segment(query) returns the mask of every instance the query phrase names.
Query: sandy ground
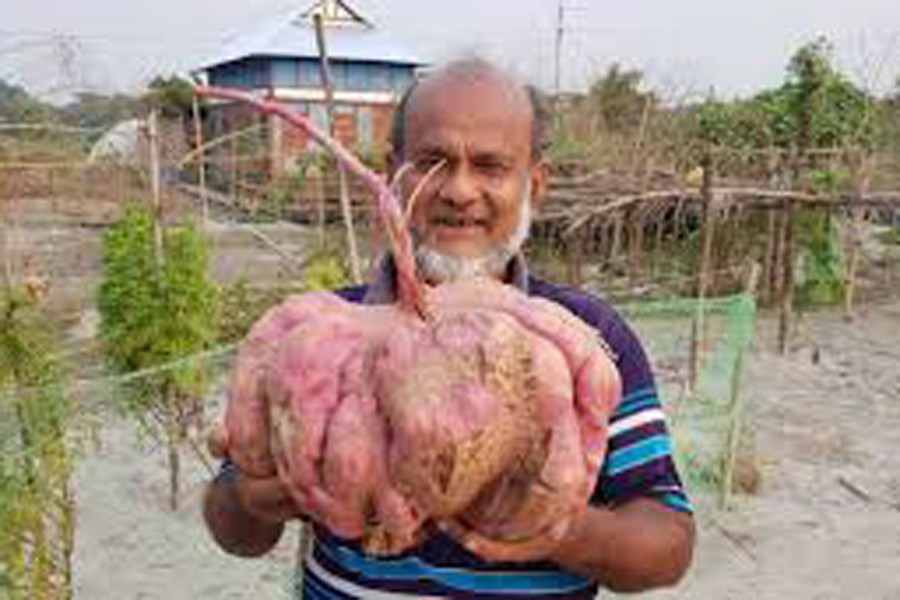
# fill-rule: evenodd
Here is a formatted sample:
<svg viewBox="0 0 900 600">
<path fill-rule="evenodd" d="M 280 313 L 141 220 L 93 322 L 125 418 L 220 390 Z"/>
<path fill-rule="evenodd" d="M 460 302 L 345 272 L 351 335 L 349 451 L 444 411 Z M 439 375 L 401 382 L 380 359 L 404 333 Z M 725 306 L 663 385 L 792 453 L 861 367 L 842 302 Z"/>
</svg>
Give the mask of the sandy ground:
<svg viewBox="0 0 900 600">
<path fill-rule="evenodd" d="M 149 440 L 140 441 L 140 433 L 123 421 L 111 421 L 104 426 L 100 435 L 101 447 L 83 458 L 77 470 L 75 484 L 78 506 L 77 543 L 74 564 L 75 598 L 87 600 L 162 599 L 199 599 L 288 598 L 287 588 L 292 572 L 297 541 L 295 531 L 288 532 L 277 549 L 264 559 L 250 560 L 231 557 L 221 552 L 205 531 L 200 510 L 203 488 L 208 476 L 200 461 L 191 460 L 183 475 L 188 482 L 180 497 L 181 507 L 174 513 L 169 507 L 167 464 L 164 452 Z"/>
<path fill-rule="evenodd" d="M 900 300 L 895 296 L 866 306 L 852 323 L 831 312 L 805 316 L 792 350 L 784 357 L 774 354 L 774 319 L 762 317 L 755 347 L 747 366 L 744 390 L 753 413 L 762 483 L 757 495 L 736 497 L 728 511 L 698 497 L 700 534 L 695 563 L 686 580 L 673 590 L 645 595 L 653 599 L 728 600 L 809 599 L 900 600 L 900 463 L 895 459 L 900 445 Z M 100 447 L 86 449 L 76 469 L 75 488 L 79 505 L 75 570 L 75 596 L 78 600 L 287 598 L 297 533 L 291 530 L 276 550 L 265 559 L 243 560 L 222 554 L 207 535 L 199 512 L 206 472 L 198 461 L 188 461 L 180 511 L 167 509 L 167 474 L 163 449 L 140 437 L 130 424 L 107 417 L 98 433 Z M 52 276 L 51 290 L 68 291 L 62 306 L 81 307 L 88 300 L 98 264 L 99 230 L 88 228 L 75 233 L 64 224 L 46 223 L 21 232 L 23 244 L 31 249 L 32 264 L 53 266 L 43 270 Z M 214 267 L 222 280 L 265 273 L 268 279 L 283 280 L 294 275 L 269 254 L 259 252 L 259 242 L 245 232 L 223 227 L 216 236 L 220 252 Z M 264 228 L 269 235 L 290 247 L 297 233 L 270 225 Z"/>
<path fill-rule="evenodd" d="M 775 322 L 764 318 L 752 359 L 748 365 L 745 391 L 754 408 L 762 485 L 757 495 L 738 497 L 726 512 L 705 505 L 700 512 L 701 529 L 694 567 L 684 582 L 674 590 L 647 596 L 660 599 L 817 599 L 900 600 L 900 463 L 896 460 L 900 441 L 900 301 L 864 308 L 857 319 L 848 323 L 836 314 L 816 314 L 805 317 L 797 343 L 786 357 L 773 354 Z"/>
<path fill-rule="evenodd" d="M 805 318 L 796 344 L 785 358 L 774 354 L 774 320 L 764 318 L 747 373 L 746 395 L 754 409 L 762 483 L 757 495 L 736 497 L 728 510 L 720 510 L 710 501 L 699 497 L 700 538 L 694 566 L 686 580 L 673 590 L 646 596 L 661 599 L 816 599 L 895 600 L 900 598 L 900 468 L 895 455 L 900 443 L 900 301 L 866 307 L 853 323 L 836 315 L 822 312 Z M 220 553 L 205 533 L 198 510 L 204 473 L 196 464 L 189 475 L 193 482 L 183 495 L 184 508 L 173 514 L 165 507 L 167 483 L 162 452 L 142 450 L 129 426 L 114 422 L 102 430 L 103 449 L 84 458 L 78 471 L 77 486 L 80 507 L 76 569 L 76 598 L 88 599 L 284 598 L 296 541 L 293 533 L 265 560 L 239 560 Z"/>
</svg>

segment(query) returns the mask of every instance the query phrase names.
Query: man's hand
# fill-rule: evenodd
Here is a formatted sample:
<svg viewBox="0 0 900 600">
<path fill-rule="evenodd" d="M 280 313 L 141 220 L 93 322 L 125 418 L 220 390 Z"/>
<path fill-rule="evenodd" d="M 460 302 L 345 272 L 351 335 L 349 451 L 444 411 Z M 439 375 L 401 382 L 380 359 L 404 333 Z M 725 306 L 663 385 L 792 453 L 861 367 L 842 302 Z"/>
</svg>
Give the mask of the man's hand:
<svg viewBox="0 0 900 600">
<path fill-rule="evenodd" d="M 682 577 L 691 562 L 695 533 L 693 518 L 689 514 L 675 511 L 651 499 L 638 499 L 616 508 L 589 507 L 542 534 L 519 544 L 498 542 L 457 525 L 444 528 L 470 551 L 489 561 L 520 561 L 551 560 L 565 570 L 583 575 L 614 591 L 631 592 L 672 585 Z"/>
<path fill-rule="evenodd" d="M 286 522 L 302 515 L 282 482 L 276 477 L 260 479 L 249 477 L 239 472 L 233 477 L 220 478 L 209 484 L 204 501 L 204 515 L 208 528 L 217 542 L 226 552 L 245 557 L 259 556 L 269 551 L 280 539 Z"/>
<path fill-rule="evenodd" d="M 263 479 L 252 478 L 239 473 L 234 484 L 238 500 L 245 511 L 254 518 L 267 523 L 276 524 L 282 524 L 290 520 L 303 517 L 301 512 L 282 481 L 277 476 Z"/>
<path fill-rule="evenodd" d="M 445 531 L 463 545 L 469 551 L 490 562 L 514 562 L 537 561 L 552 559 L 558 552 L 570 529 L 577 526 L 577 518 L 573 517 L 561 521 L 536 535 L 525 540 L 515 542 L 501 541 L 492 539 L 473 530 L 464 528 L 456 521 L 441 525 Z"/>
</svg>

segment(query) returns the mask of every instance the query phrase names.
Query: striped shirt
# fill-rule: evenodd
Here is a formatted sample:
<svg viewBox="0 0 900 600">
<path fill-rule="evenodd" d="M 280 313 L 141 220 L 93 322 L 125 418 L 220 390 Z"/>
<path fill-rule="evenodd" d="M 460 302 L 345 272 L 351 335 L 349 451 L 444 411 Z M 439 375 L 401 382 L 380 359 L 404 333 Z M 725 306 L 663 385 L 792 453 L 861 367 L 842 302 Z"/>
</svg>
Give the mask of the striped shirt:
<svg viewBox="0 0 900 600">
<path fill-rule="evenodd" d="M 584 578 L 564 571 L 551 562 L 511 563 L 487 563 L 439 531 L 415 549 L 401 556 L 388 559 L 371 557 L 362 553 L 358 544 L 336 538 L 323 528 L 315 526 L 313 543 L 303 561 L 302 593 L 307 600 L 359 598 L 384 599 L 420 598 L 535 599 L 586 599 L 595 597 L 598 587 Z M 616 506 L 638 498 L 652 498 L 673 510 L 691 512 L 691 506 L 682 486 L 673 461 L 671 441 L 651 370 L 642 346 L 630 327 L 606 302 L 583 291 L 542 281 L 529 275 L 522 260 L 517 260 L 511 268 L 510 282 L 529 294 L 553 301 L 563 306 L 597 330 L 613 355 L 623 381 L 623 399 L 611 418 L 606 459 L 590 501 L 593 505 Z M 348 301 L 370 303 L 388 302 L 393 298 L 391 265 L 387 263 L 373 285 L 343 289 L 338 293 Z"/>
</svg>

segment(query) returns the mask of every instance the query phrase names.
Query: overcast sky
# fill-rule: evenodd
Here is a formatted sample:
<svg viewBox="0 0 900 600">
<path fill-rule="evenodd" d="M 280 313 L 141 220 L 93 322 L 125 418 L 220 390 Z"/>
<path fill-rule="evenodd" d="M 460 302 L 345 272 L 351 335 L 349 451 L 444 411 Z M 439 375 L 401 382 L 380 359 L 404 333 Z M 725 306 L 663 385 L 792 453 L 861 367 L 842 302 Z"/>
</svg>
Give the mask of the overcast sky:
<svg viewBox="0 0 900 600">
<path fill-rule="evenodd" d="M 883 91 L 900 77 L 900 0 L 594 0 L 565 0 L 563 88 L 576 89 L 615 61 L 644 71 L 649 84 L 675 100 L 686 95 L 705 96 L 712 87 L 719 96 L 747 95 L 781 80 L 788 57 L 800 45 L 823 33 L 835 43 L 839 64 L 860 83 Z M 120 0 L 0 0 L 0 78 L 26 85 L 31 91 L 43 94 L 80 88 L 101 91 L 134 88 L 153 74 L 188 69 L 213 52 L 224 37 L 294 8 L 302 10 L 313 0 L 217 0 L 213 2 L 174 0 L 131 2 Z M 474 52 L 485 54 L 544 87 L 552 87 L 558 0 L 348 0 L 351 5 L 427 59 L 437 62 L 455 55 Z"/>
</svg>

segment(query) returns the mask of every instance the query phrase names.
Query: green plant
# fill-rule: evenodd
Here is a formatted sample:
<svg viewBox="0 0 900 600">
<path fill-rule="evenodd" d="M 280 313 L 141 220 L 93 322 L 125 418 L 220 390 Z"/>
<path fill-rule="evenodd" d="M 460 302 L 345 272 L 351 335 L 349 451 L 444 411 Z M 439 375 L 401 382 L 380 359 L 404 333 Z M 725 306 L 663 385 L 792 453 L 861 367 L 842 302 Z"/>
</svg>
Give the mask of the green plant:
<svg viewBox="0 0 900 600">
<path fill-rule="evenodd" d="M 877 237 L 881 243 L 888 245 L 893 245 L 900 246 L 900 227 L 894 227 L 878 234 Z"/>
<path fill-rule="evenodd" d="M 829 194 L 838 192 L 842 190 L 848 189 L 852 182 L 851 175 L 846 170 L 832 169 L 821 169 L 812 171 L 807 175 L 809 182 L 809 187 L 814 191 L 818 193 Z"/>
<path fill-rule="evenodd" d="M 158 110 L 163 116 L 171 118 L 185 118 L 192 112 L 194 96 L 193 85 L 190 81 L 175 75 L 169 77 L 157 76 L 149 83 L 141 101 L 146 108 Z"/>
<path fill-rule="evenodd" d="M 162 234 L 161 246 L 155 241 L 154 222 L 148 210 L 130 209 L 121 221 L 108 231 L 104 240 L 104 277 L 99 290 L 98 307 L 101 317 L 101 338 L 105 355 L 114 372 L 127 373 L 157 367 L 195 354 L 211 347 L 216 338 L 217 312 L 217 292 L 208 274 L 208 244 L 192 226 L 170 228 Z M 193 420 L 202 419 L 201 395 L 209 376 L 203 365 L 188 364 L 178 368 L 168 369 L 136 380 L 123 387 L 124 410 L 138 418 L 148 431 L 164 439 L 168 446 L 171 477 L 171 506 L 177 508 L 179 480 L 179 449 L 186 439 L 187 429 Z"/>
<path fill-rule="evenodd" d="M 830 44 L 823 37 L 801 47 L 792 57 L 789 63 L 785 82 L 777 88 L 765 90 L 749 100 L 726 103 L 710 101 L 698 111 L 698 134 L 701 139 L 730 148 L 834 148 L 850 145 L 868 146 L 875 137 L 870 107 L 871 99 L 832 65 Z"/>
<path fill-rule="evenodd" d="M 243 279 L 235 283 L 221 287 L 219 293 L 219 304 L 217 334 L 219 343 L 229 344 L 238 342 L 246 336 L 250 329 L 268 309 L 283 301 L 289 295 L 303 291 L 303 286 L 280 286 L 264 289 L 257 289 L 251 288 L 246 280 Z"/>
<path fill-rule="evenodd" d="M 810 210 L 801 215 L 798 225 L 798 235 L 801 248 L 799 257 L 800 265 L 797 284 L 797 302 L 803 306 L 815 306 L 836 304 L 844 298 L 846 287 L 841 249 L 838 232 L 829 213 L 823 210 Z"/>
<path fill-rule="evenodd" d="M 74 546 L 75 503 L 70 486 L 73 464 L 68 435 L 73 407 L 70 398 L 63 392 L 60 373 L 48 356 L 48 347 L 41 324 L 47 321 L 35 310 L 36 298 L 23 290 L 9 286 L 0 294 L 0 388 L 3 392 L 0 402 L 0 510 L 0 596 L 14 598 L 72 598 L 72 575 L 71 562 Z"/>
<path fill-rule="evenodd" d="M 304 276 L 304 288 L 308 291 L 332 290 L 349 285 L 351 281 L 345 262 L 340 256 L 328 251 L 322 251 L 312 255 L 307 261 Z"/>
</svg>

